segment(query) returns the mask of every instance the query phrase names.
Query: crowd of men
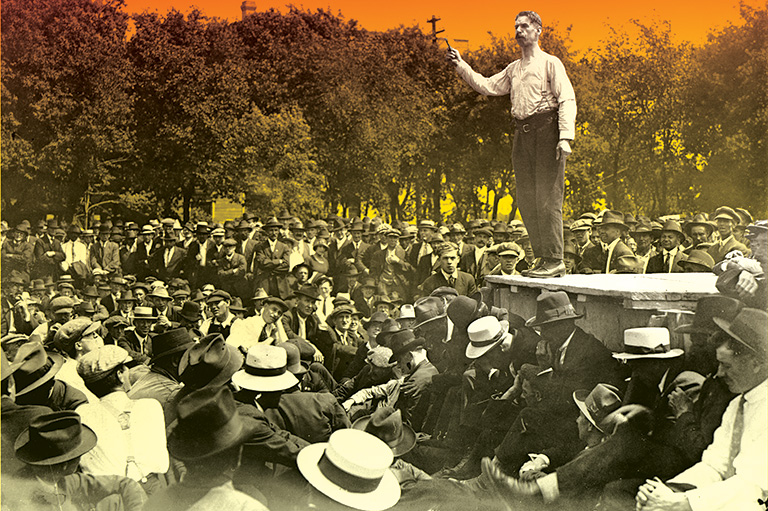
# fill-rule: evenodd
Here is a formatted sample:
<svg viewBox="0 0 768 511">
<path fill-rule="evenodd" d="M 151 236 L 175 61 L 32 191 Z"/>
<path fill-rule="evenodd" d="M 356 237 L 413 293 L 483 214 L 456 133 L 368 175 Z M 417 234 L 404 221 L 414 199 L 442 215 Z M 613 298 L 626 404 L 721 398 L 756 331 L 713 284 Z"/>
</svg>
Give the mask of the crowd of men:
<svg viewBox="0 0 768 511">
<path fill-rule="evenodd" d="M 562 223 L 567 274 L 715 272 L 719 294 L 703 298 L 674 332 L 658 323 L 624 330 L 623 351 L 612 354 L 563 291 L 541 291 L 533 318 L 492 304 L 488 276 L 523 275 L 537 264 L 521 221 L 438 224 L 428 220 L 390 225 L 377 218 L 298 219 L 285 212 L 260 222 L 252 213 L 220 225 L 158 218 L 143 226 L 116 218 L 85 229 L 57 218 L 2 227 L 2 507 L 10 509 L 345 509 L 639 509 L 644 510 L 763 509 L 768 493 L 767 387 L 768 365 L 768 221 L 755 221 L 747 211 L 723 206 L 711 214 L 653 219 L 607 210 Z"/>
</svg>

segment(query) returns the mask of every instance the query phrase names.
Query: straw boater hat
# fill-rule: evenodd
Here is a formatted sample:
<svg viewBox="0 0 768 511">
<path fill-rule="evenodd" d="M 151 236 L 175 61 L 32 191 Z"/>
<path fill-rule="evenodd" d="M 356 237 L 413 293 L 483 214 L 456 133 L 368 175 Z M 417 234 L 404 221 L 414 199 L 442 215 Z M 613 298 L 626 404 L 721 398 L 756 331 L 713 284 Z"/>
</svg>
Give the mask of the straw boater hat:
<svg viewBox="0 0 768 511">
<path fill-rule="evenodd" d="M 500 322 L 495 316 L 485 316 L 474 321 L 467 327 L 467 332 L 470 342 L 467 346 L 465 354 L 468 359 L 477 359 L 489 351 L 496 346 L 513 337 L 509 332 L 509 325 L 507 321 Z"/>
<path fill-rule="evenodd" d="M 668 328 L 660 327 L 643 327 L 624 330 L 624 352 L 620 353 L 614 353 L 613 357 L 619 360 L 660 359 L 668 359 L 681 356 L 683 353 L 683 349 L 670 349 L 670 338 Z"/>
<path fill-rule="evenodd" d="M 612 429 L 613 421 L 610 415 L 622 405 L 621 398 L 619 394 L 619 390 L 613 386 L 600 383 L 592 391 L 578 390 L 573 393 L 573 398 L 577 406 L 587 419 L 601 432 L 610 434 Z"/>
<path fill-rule="evenodd" d="M 298 453 L 297 464 L 300 472 L 313 487 L 331 499 L 346 506 L 363 511 L 383 511 L 395 505 L 400 497 L 400 487 L 396 478 L 389 468 L 394 458 L 392 451 L 384 442 L 369 433 L 355 429 L 344 429 L 333 432 L 327 443 L 317 443 L 306 446 Z"/>
<path fill-rule="evenodd" d="M 249 348 L 244 367 L 232 376 L 232 382 L 242 388 L 259 392 L 273 392 L 289 389 L 298 383 L 297 378 L 287 370 L 287 354 L 286 350 L 275 346 L 263 344 L 258 344 Z"/>
<path fill-rule="evenodd" d="M 394 457 L 402 456 L 411 450 L 416 445 L 416 436 L 414 431 L 408 424 L 403 424 L 401 411 L 388 406 L 379 408 L 371 415 L 365 416 L 358 419 L 352 424 L 352 428 L 365 431 L 375 436 L 385 442 L 392 450 Z"/>
</svg>

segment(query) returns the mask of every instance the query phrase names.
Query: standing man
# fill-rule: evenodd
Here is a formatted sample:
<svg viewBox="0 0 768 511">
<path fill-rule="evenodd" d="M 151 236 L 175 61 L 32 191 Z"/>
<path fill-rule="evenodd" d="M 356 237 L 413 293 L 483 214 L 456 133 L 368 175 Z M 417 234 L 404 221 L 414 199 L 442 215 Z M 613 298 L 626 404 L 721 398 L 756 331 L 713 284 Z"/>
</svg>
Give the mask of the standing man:
<svg viewBox="0 0 768 511">
<path fill-rule="evenodd" d="M 521 11 L 515 19 L 516 40 L 521 48 L 523 56 L 492 77 L 487 78 L 474 71 L 462 60 L 458 51 L 451 48 L 448 52 L 448 59 L 457 66 L 458 73 L 473 89 L 484 95 L 501 96 L 509 93 L 512 104 L 511 112 L 515 119 L 516 126 L 513 147 L 513 162 L 517 185 L 517 200 L 537 261 L 527 276 L 541 278 L 561 276 L 565 274 L 563 258 L 562 210 L 565 162 L 571 151 L 570 144 L 575 134 L 576 101 L 573 88 L 562 63 L 558 58 L 542 51 L 537 43 L 543 27 L 540 16 L 532 11 Z"/>
</svg>

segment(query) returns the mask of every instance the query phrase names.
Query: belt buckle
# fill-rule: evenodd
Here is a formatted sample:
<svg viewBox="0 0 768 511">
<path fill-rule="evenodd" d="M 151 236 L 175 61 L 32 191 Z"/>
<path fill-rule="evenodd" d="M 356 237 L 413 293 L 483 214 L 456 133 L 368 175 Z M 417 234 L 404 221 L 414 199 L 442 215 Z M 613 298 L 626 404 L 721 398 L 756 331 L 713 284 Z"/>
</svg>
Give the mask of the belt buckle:
<svg viewBox="0 0 768 511">
<path fill-rule="evenodd" d="M 530 124 L 528 123 L 526 123 L 522 125 L 522 129 L 523 133 L 529 133 L 530 131 Z"/>
</svg>

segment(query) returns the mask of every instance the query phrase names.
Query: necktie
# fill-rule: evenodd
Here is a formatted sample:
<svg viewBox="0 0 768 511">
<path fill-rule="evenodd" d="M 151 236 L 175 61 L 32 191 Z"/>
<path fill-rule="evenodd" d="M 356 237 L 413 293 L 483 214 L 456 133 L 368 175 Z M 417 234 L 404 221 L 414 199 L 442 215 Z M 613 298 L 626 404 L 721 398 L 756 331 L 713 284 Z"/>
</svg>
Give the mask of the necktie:
<svg viewBox="0 0 768 511">
<path fill-rule="evenodd" d="M 327 298 L 324 298 L 323 301 L 323 313 L 326 318 L 328 314 L 327 303 Z"/>
<path fill-rule="evenodd" d="M 167 267 L 169 264 L 171 253 L 170 249 L 167 249 L 165 253 L 165 266 Z"/>
<path fill-rule="evenodd" d="M 454 276 L 449 276 L 448 281 L 450 287 L 455 287 L 456 279 Z"/>
<path fill-rule="evenodd" d="M 664 258 L 664 270 L 665 272 L 669 272 L 669 262 L 670 256 L 669 252 L 666 252 Z"/>
<path fill-rule="evenodd" d="M 739 402 L 733 426 L 729 456 L 729 461 L 727 469 L 727 478 L 735 475 L 735 470 L 733 463 L 740 451 L 742 437 L 744 430 L 744 410 L 745 400 L 744 395 L 740 395 Z"/>
</svg>

